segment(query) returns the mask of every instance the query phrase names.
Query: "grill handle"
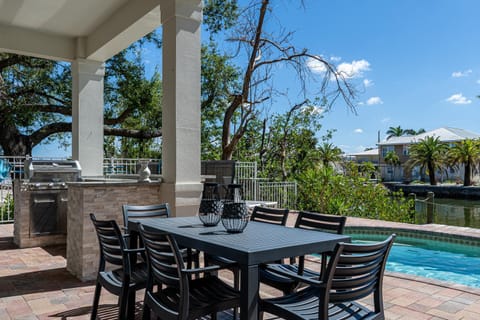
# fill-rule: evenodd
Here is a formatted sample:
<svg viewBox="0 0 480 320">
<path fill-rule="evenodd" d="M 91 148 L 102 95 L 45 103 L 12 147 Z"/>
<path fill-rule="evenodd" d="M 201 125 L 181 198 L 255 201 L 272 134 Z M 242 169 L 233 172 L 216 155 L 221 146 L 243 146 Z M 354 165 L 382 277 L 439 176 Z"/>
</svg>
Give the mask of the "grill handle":
<svg viewBox="0 0 480 320">
<path fill-rule="evenodd" d="M 53 199 L 48 199 L 40 200 L 34 199 L 33 202 L 35 204 L 53 203 L 57 201 Z"/>
</svg>

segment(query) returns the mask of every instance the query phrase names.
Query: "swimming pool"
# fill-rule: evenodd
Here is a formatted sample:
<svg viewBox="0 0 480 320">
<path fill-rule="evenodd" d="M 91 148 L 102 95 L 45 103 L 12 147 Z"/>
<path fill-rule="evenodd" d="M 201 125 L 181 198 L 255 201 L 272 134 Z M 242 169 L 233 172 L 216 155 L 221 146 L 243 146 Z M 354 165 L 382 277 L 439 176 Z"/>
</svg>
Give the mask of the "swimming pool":
<svg viewBox="0 0 480 320">
<path fill-rule="evenodd" d="M 477 246 L 472 246 L 442 241 L 438 241 L 399 236 L 396 239 L 389 256 L 387 262 L 386 270 L 450 282 L 477 288 L 480 288 L 480 248 Z M 377 241 L 385 239 L 385 235 L 355 234 L 351 234 L 353 242 L 364 242 Z"/>
</svg>

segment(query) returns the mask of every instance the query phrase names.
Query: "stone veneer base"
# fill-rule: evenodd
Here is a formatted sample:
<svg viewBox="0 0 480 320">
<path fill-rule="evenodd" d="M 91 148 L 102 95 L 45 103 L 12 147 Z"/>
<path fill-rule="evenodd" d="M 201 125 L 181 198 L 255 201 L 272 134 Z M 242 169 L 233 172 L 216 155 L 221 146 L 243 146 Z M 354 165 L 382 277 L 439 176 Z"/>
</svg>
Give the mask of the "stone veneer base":
<svg viewBox="0 0 480 320">
<path fill-rule="evenodd" d="M 116 220 L 119 225 L 123 225 L 122 204 L 138 204 L 147 205 L 162 202 L 160 195 L 161 182 L 143 183 L 91 183 L 86 183 L 75 183 L 69 184 L 67 221 L 67 270 L 82 281 L 95 279 L 98 268 L 99 251 L 98 242 L 95 230 L 89 216 L 90 213 L 94 213 L 98 220 Z"/>
</svg>

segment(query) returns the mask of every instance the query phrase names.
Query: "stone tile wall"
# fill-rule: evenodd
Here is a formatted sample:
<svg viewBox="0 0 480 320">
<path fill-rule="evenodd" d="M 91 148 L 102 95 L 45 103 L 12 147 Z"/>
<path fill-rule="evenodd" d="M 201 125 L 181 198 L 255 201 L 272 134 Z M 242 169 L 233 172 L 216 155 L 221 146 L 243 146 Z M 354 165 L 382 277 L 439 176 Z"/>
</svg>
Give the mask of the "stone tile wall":
<svg viewBox="0 0 480 320">
<path fill-rule="evenodd" d="M 160 197 L 160 183 L 150 183 L 100 184 L 98 185 L 77 183 L 79 184 L 69 185 L 69 192 L 67 222 L 67 270 L 83 281 L 88 280 L 95 279 L 98 267 L 99 249 L 97 237 L 92 223 L 89 216 L 90 213 L 94 213 L 97 219 L 102 220 L 112 219 L 116 220 L 120 227 L 123 225 L 123 220 L 121 208 L 123 204 L 128 204 L 147 205 L 161 202 Z"/>
</svg>

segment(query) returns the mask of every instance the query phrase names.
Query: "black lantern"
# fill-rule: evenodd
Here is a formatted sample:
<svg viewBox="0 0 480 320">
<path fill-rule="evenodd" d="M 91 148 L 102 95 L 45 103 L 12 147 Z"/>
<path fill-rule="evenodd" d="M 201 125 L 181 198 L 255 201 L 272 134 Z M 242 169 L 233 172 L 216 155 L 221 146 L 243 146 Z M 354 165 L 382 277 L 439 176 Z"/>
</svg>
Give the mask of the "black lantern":
<svg viewBox="0 0 480 320">
<path fill-rule="evenodd" d="M 241 185 L 235 184 L 229 184 L 228 187 L 227 198 L 224 202 L 223 207 L 223 212 L 221 218 L 222 223 L 228 233 L 236 233 L 243 232 L 247 225 L 249 220 L 249 216 L 247 207 L 245 202 L 242 198 L 242 194 Z"/>
<path fill-rule="evenodd" d="M 219 199 L 218 190 L 218 183 L 205 183 L 201 201 L 198 214 L 200 219 L 204 226 L 215 226 L 220 222 L 223 206 L 223 202 Z"/>
</svg>

